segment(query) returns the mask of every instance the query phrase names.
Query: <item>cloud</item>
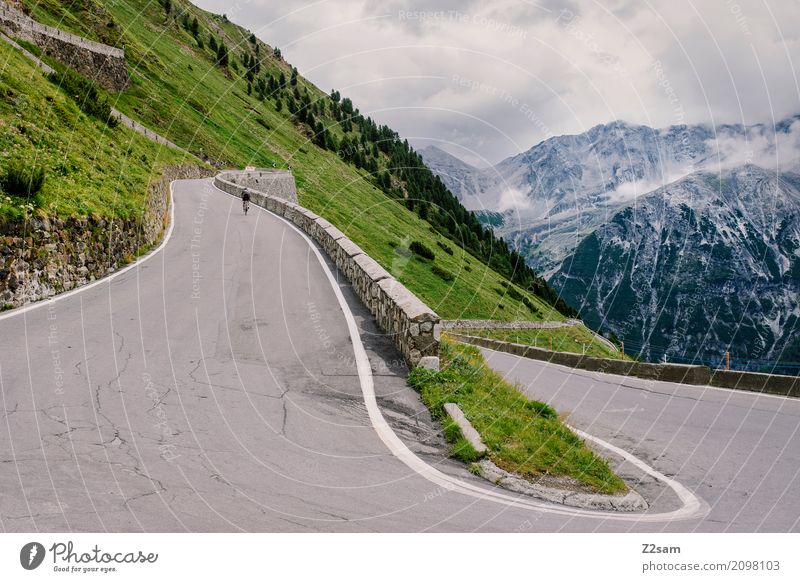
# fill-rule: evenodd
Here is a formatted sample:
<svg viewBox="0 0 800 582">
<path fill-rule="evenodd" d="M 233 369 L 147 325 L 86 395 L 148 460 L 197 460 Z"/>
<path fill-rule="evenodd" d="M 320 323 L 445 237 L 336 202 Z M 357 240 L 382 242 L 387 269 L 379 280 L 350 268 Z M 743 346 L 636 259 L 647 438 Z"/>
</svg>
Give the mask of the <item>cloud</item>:
<svg viewBox="0 0 800 582">
<path fill-rule="evenodd" d="M 501 213 L 510 210 L 524 214 L 529 211 L 533 210 L 533 203 L 528 194 L 514 188 L 508 188 L 502 191 L 496 205 L 493 205 L 491 209 Z"/>
<path fill-rule="evenodd" d="M 646 3 L 637 0 L 563 1 L 498 0 L 491 3 L 454 0 L 413 0 L 245 1 L 232 5 L 222 0 L 198 0 L 198 4 L 248 26 L 263 40 L 282 49 L 284 56 L 324 90 L 336 88 L 381 123 L 388 123 L 421 148 L 432 143 L 450 143 L 469 158 L 494 162 L 525 150 L 552 135 L 581 132 L 597 124 L 617 119 L 659 127 L 683 123 L 773 123 L 798 111 L 800 83 L 795 72 L 800 54 L 800 22 L 796 17 L 796 3 L 779 0 L 745 0 L 710 2 L 663 0 Z"/>
<path fill-rule="evenodd" d="M 745 131 L 738 129 L 720 131 L 716 138 L 708 141 L 707 146 L 712 153 L 713 160 L 707 166 L 713 169 L 728 169 L 748 163 L 779 171 L 790 171 L 800 169 L 800 119 L 795 119 L 787 128 L 776 131 L 774 127 L 763 125 L 749 128 Z"/>
<path fill-rule="evenodd" d="M 642 180 L 620 184 L 616 189 L 607 193 L 608 198 L 604 202 L 604 204 L 611 206 L 630 202 L 641 196 L 689 175 L 691 171 L 687 169 L 683 171 L 676 170 L 665 174 L 662 180 Z"/>
</svg>

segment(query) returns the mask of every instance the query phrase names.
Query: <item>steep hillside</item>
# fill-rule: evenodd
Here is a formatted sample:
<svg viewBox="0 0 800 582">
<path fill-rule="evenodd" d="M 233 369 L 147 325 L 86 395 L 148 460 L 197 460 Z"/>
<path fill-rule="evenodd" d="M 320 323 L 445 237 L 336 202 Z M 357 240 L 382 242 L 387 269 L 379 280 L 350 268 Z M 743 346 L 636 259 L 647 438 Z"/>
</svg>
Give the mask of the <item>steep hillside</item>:
<svg viewBox="0 0 800 582">
<path fill-rule="evenodd" d="M 132 82 L 130 89 L 112 97 L 112 104 L 130 117 L 156 129 L 179 146 L 217 166 L 291 166 L 297 181 L 300 203 L 331 220 L 445 318 L 562 319 L 551 303 L 568 315 L 574 312 L 507 245 L 465 210 L 423 163 L 419 155 L 390 128 L 377 125 L 337 92 L 324 93 L 305 80 L 282 57 L 278 49 L 265 44 L 223 16 L 209 14 L 182 0 L 169 2 L 90 0 L 69 4 L 48 0 L 22 2 L 36 19 L 109 44 L 124 45 Z M 411 253 L 413 241 L 430 252 Z"/>
<path fill-rule="evenodd" d="M 705 361 L 718 366 L 729 348 L 735 365 L 759 368 L 762 362 L 797 362 L 800 308 L 800 177 L 789 173 L 777 176 L 752 164 L 718 174 L 700 172 L 659 189 L 615 214 L 612 219 L 585 238 L 552 279 L 568 300 L 579 306 L 589 326 L 602 326 L 624 337 L 628 351 L 639 352 L 651 359 L 660 359 L 666 354 L 670 360 Z"/>
<path fill-rule="evenodd" d="M 190 161 L 186 156 L 164 148 L 121 126 L 110 128 L 104 121 L 83 112 L 76 101 L 56 83 L 48 81 L 36 66 L 5 42 L 0 42 L 0 173 L 5 175 L 10 167 L 20 165 L 26 173 L 44 171 L 44 179 L 40 192 L 30 198 L 0 191 L 0 223 L 18 222 L 37 214 L 62 217 L 95 215 L 108 218 L 134 218 L 142 212 L 147 184 L 164 166 Z"/>
</svg>

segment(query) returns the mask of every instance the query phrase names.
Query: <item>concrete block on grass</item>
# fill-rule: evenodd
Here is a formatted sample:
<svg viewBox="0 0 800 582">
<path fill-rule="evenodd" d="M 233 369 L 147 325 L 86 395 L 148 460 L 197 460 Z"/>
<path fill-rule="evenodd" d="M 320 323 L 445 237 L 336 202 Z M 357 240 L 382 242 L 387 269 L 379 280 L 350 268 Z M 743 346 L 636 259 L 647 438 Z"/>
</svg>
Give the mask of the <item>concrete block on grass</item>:
<svg viewBox="0 0 800 582">
<path fill-rule="evenodd" d="M 419 361 L 417 365 L 419 367 L 435 371 L 440 371 L 440 362 L 439 357 L 435 356 L 423 356 Z"/>
<path fill-rule="evenodd" d="M 458 405 L 454 403 L 446 403 L 444 406 L 445 411 L 456 424 L 459 428 L 463 437 L 468 441 L 473 448 L 478 454 L 483 455 L 487 453 L 487 448 L 483 442 L 479 434 L 474 428 L 465 416 Z"/>
</svg>

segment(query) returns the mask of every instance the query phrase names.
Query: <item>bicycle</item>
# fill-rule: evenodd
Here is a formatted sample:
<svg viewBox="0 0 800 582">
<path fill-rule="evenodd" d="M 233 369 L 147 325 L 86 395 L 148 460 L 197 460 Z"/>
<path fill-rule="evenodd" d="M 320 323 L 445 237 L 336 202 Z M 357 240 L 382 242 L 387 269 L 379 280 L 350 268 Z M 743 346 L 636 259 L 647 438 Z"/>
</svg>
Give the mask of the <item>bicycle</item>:
<svg viewBox="0 0 800 582">
<path fill-rule="evenodd" d="M 249 192 L 245 191 L 244 191 L 242 195 L 242 199 L 243 211 L 246 216 L 247 214 L 249 209 L 250 203 L 250 196 Z"/>
</svg>

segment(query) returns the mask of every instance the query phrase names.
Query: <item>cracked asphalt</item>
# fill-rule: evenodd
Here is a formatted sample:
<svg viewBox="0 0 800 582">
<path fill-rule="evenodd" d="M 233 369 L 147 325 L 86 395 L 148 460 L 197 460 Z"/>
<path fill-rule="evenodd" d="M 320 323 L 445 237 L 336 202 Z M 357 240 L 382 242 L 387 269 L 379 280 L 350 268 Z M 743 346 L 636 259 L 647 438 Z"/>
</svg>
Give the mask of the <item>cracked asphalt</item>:
<svg viewBox="0 0 800 582">
<path fill-rule="evenodd" d="M 591 387 L 565 380 L 561 369 L 527 361 L 524 368 L 492 356 L 494 364 L 534 383 L 535 394 L 573 412 L 574 424 L 637 454 L 660 470 L 668 472 L 713 504 L 710 518 L 648 523 L 529 509 L 463 495 L 437 486 L 393 456 L 373 429 L 362 395 L 345 318 L 325 273 L 305 240 L 282 220 L 257 208 L 245 217 L 237 200 L 212 188 L 210 180 L 175 182 L 175 230 L 164 248 L 133 269 L 82 292 L 0 320 L 0 530 L 7 531 L 217 532 L 222 531 L 700 531 L 797 529 L 798 501 L 797 402 L 743 400 L 746 429 L 738 428 L 730 407 L 718 393 L 701 395 L 704 406 L 696 424 L 712 419 L 718 435 L 697 440 L 694 432 L 664 443 L 667 436 L 647 430 L 653 397 L 640 390 L 629 393 L 612 382 Z M 486 489 L 493 487 L 448 457 L 439 429 L 405 381 L 407 367 L 344 282 L 339 284 L 357 323 L 370 360 L 378 403 L 390 426 L 413 452 L 442 472 Z M 648 497 L 654 511 L 669 511 L 678 505 L 671 492 L 612 457 L 615 466 Z M 743 512 L 741 498 L 709 490 L 708 484 L 724 490 L 726 477 L 738 491 L 753 487 Z M 663 422 L 680 420 L 686 409 L 661 406 Z M 681 462 L 688 440 L 706 452 Z M 742 455 L 712 457 L 730 440 Z M 648 414 L 610 411 L 642 406 Z"/>
</svg>

